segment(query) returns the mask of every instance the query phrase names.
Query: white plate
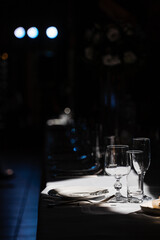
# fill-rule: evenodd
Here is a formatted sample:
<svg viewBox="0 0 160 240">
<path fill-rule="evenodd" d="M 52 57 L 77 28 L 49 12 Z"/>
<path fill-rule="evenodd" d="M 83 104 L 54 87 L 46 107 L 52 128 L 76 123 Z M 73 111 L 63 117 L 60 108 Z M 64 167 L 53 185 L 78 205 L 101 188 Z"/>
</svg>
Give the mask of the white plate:
<svg viewBox="0 0 160 240">
<path fill-rule="evenodd" d="M 103 196 L 109 193 L 107 191 L 106 193 L 102 190 L 106 190 L 108 189 L 101 188 L 97 187 L 99 188 L 88 186 L 67 186 L 63 188 L 59 188 L 55 189 L 59 194 L 65 196 L 65 197 L 76 198 L 90 198 L 94 197 L 92 198 Z M 93 193 L 97 191 L 101 191 L 94 194 Z"/>
<path fill-rule="evenodd" d="M 160 209 L 153 208 L 152 204 L 152 200 L 150 201 L 145 202 L 140 205 L 142 210 L 147 213 L 156 215 L 160 215 Z"/>
</svg>

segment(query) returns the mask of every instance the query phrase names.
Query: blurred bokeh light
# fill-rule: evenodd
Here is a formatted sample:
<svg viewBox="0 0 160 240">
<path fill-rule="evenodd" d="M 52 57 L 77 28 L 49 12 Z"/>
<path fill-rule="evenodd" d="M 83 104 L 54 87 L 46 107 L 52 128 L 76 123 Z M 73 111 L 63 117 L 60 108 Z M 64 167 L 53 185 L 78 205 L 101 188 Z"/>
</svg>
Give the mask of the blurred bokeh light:
<svg viewBox="0 0 160 240">
<path fill-rule="evenodd" d="M 58 35 L 58 31 L 56 27 L 52 26 L 50 28 L 49 26 L 46 30 L 46 34 L 48 38 L 53 39 L 57 37 Z"/>
<path fill-rule="evenodd" d="M 15 37 L 20 39 L 24 37 L 26 33 L 24 28 L 23 27 L 19 27 L 15 29 L 14 32 Z"/>
<path fill-rule="evenodd" d="M 27 31 L 28 38 L 29 37 L 33 39 L 37 37 L 38 37 L 39 33 L 38 29 L 35 27 L 30 27 Z"/>
</svg>

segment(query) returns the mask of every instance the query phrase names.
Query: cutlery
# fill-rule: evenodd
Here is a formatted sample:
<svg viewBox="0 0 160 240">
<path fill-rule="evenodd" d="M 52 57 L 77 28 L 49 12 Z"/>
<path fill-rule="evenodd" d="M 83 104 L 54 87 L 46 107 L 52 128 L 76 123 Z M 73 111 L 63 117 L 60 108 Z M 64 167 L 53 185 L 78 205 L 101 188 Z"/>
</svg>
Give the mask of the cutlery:
<svg viewBox="0 0 160 240">
<path fill-rule="evenodd" d="M 57 200 L 53 201 L 55 200 L 50 200 L 50 203 L 48 203 L 48 207 L 61 206 L 73 205 L 73 204 L 82 202 L 86 202 L 94 204 L 97 204 L 103 202 L 107 201 L 106 202 L 110 199 L 114 197 L 114 195 L 112 195 L 108 197 L 107 198 L 104 194 L 103 196 L 101 196 L 89 199 L 87 198 L 81 198 L 66 200 L 59 200 L 59 201 Z"/>
<path fill-rule="evenodd" d="M 103 190 L 99 190 L 91 192 L 86 191 L 82 192 L 77 192 L 75 193 L 81 195 L 81 197 L 84 195 L 92 196 L 96 196 L 108 193 L 109 192 L 108 189 L 101 189 Z M 65 196 L 61 194 L 55 189 L 51 189 L 48 193 L 48 195 L 52 196 L 53 197 L 69 198 L 71 198 L 66 196 Z"/>
</svg>

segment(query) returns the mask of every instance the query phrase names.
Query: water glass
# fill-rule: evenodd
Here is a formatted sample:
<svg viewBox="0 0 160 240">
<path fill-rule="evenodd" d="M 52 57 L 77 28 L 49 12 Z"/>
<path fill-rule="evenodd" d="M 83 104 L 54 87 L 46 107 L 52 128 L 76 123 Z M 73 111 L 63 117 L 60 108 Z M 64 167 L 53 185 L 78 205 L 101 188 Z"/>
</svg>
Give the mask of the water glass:
<svg viewBox="0 0 160 240">
<path fill-rule="evenodd" d="M 143 187 L 142 189 L 140 178 L 138 174 L 134 171 L 134 168 L 132 168 L 132 169 L 127 177 L 127 193 L 128 201 L 132 203 L 141 203 L 143 200 Z M 133 166 L 134 163 L 143 159 L 143 151 L 139 150 L 128 150 L 127 152 L 127 156 L 130 160 Z"/>
</svg>

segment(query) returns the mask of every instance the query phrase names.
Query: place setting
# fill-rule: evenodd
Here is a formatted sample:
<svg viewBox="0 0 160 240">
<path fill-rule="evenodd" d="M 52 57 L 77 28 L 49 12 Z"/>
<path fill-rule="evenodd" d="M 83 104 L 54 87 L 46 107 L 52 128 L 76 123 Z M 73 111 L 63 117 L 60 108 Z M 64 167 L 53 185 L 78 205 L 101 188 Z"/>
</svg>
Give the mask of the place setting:
<svg viewBox="0 0 160 240">
<path fill-rule="evenodd" d="M 46 187 L 42 190 L 41 194 L 46 202 L 48 207 L 68 207 L 81 206 L 82 211 L 91 214 L 104 214 L 111 213 L 130 214 L 134 213 L 138 215 L 146 214 L 160 216 L 160 203 L 159 192 L 155 193 L 157 197 L 151 195 L 147 186 L 144 182 L 144 178 L 146 173 L 149 168 L 151 161 L 150 138 L 133 138 L 132 146 L 114 143 L 111 145 L 107 145 L 104 154 L 104 174 L 93 174 L 79 175 L 75 178 L 71 178 L 48 182 L 46 183 Z"/>
<path fill-rule="evenodd" d="M 98 204 L 109 199 L 113 197 L 108 194 L 108 189 L 92 188 L 88 186 L 89 187 L 84 187 L 79 186 L 73 187 L 67 186 L 69 187 L 61 187 L 49 190 L 48 193 L 47 193 L 50 198 L 48 200 L 48 207 L 67 206 L 74 206 L 86 204 Z"/>
</svg>

